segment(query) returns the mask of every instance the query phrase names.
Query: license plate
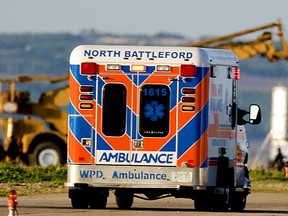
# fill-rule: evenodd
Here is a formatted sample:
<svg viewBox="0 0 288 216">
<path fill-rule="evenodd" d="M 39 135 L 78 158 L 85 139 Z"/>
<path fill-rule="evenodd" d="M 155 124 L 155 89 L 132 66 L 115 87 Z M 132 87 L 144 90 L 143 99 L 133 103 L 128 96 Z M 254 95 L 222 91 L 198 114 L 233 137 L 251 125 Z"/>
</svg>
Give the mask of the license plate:
<svg viewBox="0 0 288 216">
<path fill-rule="evenodd" d="M 172 172 L 172 181 L 175 182 L 192 182 L 192 173 L 190 172 Z"/>
</svg>

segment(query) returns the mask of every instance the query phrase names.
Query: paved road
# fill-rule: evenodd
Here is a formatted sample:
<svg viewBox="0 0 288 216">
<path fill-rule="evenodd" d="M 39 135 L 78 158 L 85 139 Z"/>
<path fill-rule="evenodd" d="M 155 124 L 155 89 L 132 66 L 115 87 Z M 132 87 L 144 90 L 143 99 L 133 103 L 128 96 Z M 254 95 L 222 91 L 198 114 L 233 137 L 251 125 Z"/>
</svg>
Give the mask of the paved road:
<svg viewBox="0 0 288 216">
<path fill-rule="evenodd" d="M 194 210 L 193 200 L 183 199 L 167 198 L 155 201 L 145 201 L 136 198 L 131 210 L 119 210 L 115 204 L 114 195 L 110 194 L 108 201 L 107 208 L 103 210 L 79 209 L 73 209 L 71 206 L 70 201 L 67 197 L 67 194 L 54 194 L 52 195 L 43 195 L 18 197 L 18 212 L 19 216 L 29 215 L 30 216 L 65 216 L 63 215 L 76 216 L 106 215 L 113 216 L 133 216 L 137 215 L 146 216 L 156 215 L 159 216 L 180 216 L 207 215 L 207 212 L 198 212 Z M 247 205 L 244 213 L 235 213 L 229 212 L 225 213 L 217 212 L 212 212 L 208 215 L 222 216 L 224 215 L 231 216 L 253 216 L 269 216 L 288 215 L 288 193 L 256 193 L 256 192 L 249 195 Z M 6 205 L 7 201 L 7 197 L 0 197 L 0 216 L 8 216 L 8 209 Z"/>
</svg>

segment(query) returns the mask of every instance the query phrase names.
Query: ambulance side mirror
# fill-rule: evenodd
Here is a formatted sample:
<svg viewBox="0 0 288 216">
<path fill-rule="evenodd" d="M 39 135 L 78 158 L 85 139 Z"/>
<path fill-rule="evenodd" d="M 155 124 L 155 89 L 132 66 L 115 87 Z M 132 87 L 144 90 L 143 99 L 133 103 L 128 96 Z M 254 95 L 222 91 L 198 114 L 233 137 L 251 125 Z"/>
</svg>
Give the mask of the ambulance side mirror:
<svg viewBox="0 0 288 216">
<path fill-rule="evenodd" d="M 248 123 L 253 125 L 258 124 L 261 122 L 261 111 L 260 107 L 256 104 L 251 104 L 249 110 L 249 121 Z"/>
</svg>

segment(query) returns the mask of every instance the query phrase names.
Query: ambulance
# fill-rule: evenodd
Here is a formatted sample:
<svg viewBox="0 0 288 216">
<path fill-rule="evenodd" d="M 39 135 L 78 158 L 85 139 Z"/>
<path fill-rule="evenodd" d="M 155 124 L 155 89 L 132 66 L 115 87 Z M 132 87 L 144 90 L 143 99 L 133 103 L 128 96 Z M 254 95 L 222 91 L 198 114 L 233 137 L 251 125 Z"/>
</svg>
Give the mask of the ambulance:
<svg viewBox="0 0 288 216">
<path fill-rule="evenodd" d="M 106 208 L 108 194 L 114 193 L 117 206 L 121 209 L 128 209 L 132 207 L 134 198 L 153 200 L 169 197 L 193 199 L 196 210 L 226 210 L 241 211 L 245 208 L 246 198 L 250 191 L 248 170 L 246 166 L 248 150 L 244 124 L 258 124 L 261 120 L 261 112 L 258 104 L 251 104 L 248 111 L 239 108 L 237 97 L 237 83 L 240 78 L 240 71 L 237 57 L 232 52 L 224 50 L 184 47 L 118 46 L 82 45 L 74 48 L 70 56 L 69 98 L 68 167 L 67 187 L 73 208 Z"/>
</svg>

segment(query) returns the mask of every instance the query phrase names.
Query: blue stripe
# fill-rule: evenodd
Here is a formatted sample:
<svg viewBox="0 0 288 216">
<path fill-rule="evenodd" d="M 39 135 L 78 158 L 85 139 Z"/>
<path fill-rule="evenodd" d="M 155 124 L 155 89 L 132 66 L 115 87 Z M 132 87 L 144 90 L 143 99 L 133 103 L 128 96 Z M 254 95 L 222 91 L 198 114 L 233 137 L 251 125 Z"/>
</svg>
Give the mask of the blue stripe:
<svg viewBox="0 0 288 216">
<path fill-rule="evenodd" d="M 103 138 L 98 134 L 97 135 L 97 150 L 113 150 Z"/>
<path fill-rule="evenodd" d="M 182 139 L 177 143 L 179 143 L 178 150 L 178 158 L 179 158 L 192 146 L 190 145 L 196 142 L 196 141 L 200 139 L 200 138 L 207 129 L 208 127 L 208 103 L 206 103 L 206 104 L 200 112 L 182 128 L 179 132 L 179 137 Z"/>
<path fill-rule="evenodd" d="M 204 162 L 199 166 L 202 168 L 206 168 L 208 165 L 208 158 L 206 158 Z"/>
<path fill-rule="evenodd" d="M 177 83 L 179 82 L 172 82 L 169 86 L 171 90 L 170 93 L 170 113 L 172 109 L 176 106 L 177 102 L 177 98 L 175 93 L 177 92 Z"/>
<path fill-rule="evenodd" d="M 91 129 L 91 125 L 80 115 L 76 116 L 69 116 L 69 127 L 71 131 L 79 142 L 81 142 L 81 138 L 92 138 Z"/>
<path fill-rule="evenodd" d="M 138 138 L 137 133 L 138 129 L 137 131 L 137 123 L 136 125 L 137 120 L 137 116 L 133 113 L 132 114 L 132 122 L 131 123 L 133 126 L 132 130 L 134 130 L 132 132 L 131 139 L 137 139 Z M 127 124 L 130 124 L 130 122 L 127 122 Z"/>
<path fill-rule="evenodd" d="M 93 84 L 94 86 L 94 81 L 93 83 L 86 78 L 89 76 L 85 75 L 81 75 L 80 72 L 80 65 L 70 65 L 70 69 L 72 74 L 75 78 L 80 84 L 81 85 L 91 85 Z M 95 79 L 95 76 L 94 77 Z"/>
<path fill-rule="evenodd" d="M 175 144 L 176 140 L 176 136 L 173 136 L 172 139 L 171 139 L 159 150 L 162 151 L 175 152 L 176 150 L 176 142 Z"/>
<path fill-rule="evenodd" d="M 130 125 L 131 119 L 131 110 L 127 105 L 126 107 L 126 118 L 127 116 L 126 121 L 126 132 L 129 137 L 131 136 L 131 123 Z"/>
<path fill-rule="evenodd" d="M 75 108 L 71 102 L 69 102 L 69 114 L 75 115 L 79 115 L 79 113 Z"/>
<path fill-rule="evenodd" d="M 82 137 L 88 138 L 90 137 L 91 139 L 91 128 L 90 124 L 81 116 L 80 115 L 76 116 L 69 116 L 69 127 L 72 132 L 76 138 L 77 139 L 80 141 Z"/>
<path fill-rule="evenodd" d="M 98 79 L 98 88 L 97 92 L 98 90 L 97 95 L 98 96 L 97 101 L 98 105 L 102 106 L 101 105 L 102 101 L 102 89 L 105 84 L 105 83 L 99 76 Z"/>
<path fill-rule="evenodd" d="M 139 81 L 138 86 L 139 86 L 146 81 L 149 77 L 150 76 L 147 76 L 151 74 L 139 74 Z"/>
<path fill-rule="evenodd" d="M 91 141 L 92 143 L 90 151 L 93 157 L 94 156 L 95 157 L 96 156 L 96 152 L 94 150 L 96 146 L 95 138 L 96 132 L 94 128 L 92 126 L 92 132 L 91 136 L 92 140 Z"/>
</svg>

